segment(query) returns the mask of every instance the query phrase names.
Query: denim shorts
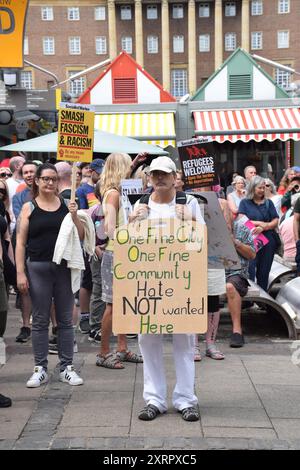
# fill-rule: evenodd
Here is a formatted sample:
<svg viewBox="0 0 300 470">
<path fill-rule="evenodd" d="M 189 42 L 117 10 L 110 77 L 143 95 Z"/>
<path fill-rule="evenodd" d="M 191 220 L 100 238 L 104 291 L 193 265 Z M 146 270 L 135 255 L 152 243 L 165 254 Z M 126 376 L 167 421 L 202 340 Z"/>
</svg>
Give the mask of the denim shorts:
<svg viewBox="0 0 300 470">
<path fill-rule="evenodd" d="M 113 251 L 104 251 L 102 258 L 101 268 L 102 286 L 102 294 L 101 298 L 104 302 L 112 304 L 113 300 Z"/>
</svg>

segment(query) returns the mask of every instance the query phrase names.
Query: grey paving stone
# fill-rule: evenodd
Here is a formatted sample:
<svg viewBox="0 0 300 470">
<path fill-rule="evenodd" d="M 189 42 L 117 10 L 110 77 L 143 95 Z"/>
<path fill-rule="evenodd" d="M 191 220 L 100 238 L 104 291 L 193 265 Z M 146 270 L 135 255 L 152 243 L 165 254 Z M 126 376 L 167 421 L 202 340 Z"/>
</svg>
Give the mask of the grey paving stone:
<svg viewBox="0 0 300 470">
<path fill-rule="evenodd" d="M 248 439 L 231 439 L 227 438 L 225 441 L 226 449 L 233 450 L 248 450 Z"/>
<path fill-rule="evenodd" d="M 249 446 L 249 450 L 271 450 L 273 447 L 273 441 L 271 440 L 253 439 L 249 439 L 248 446 Z"/>
<path fill-rule="evenodd" d="M 279 439 L 300 439 L 300 419 L 280 419 L 272 418 L 272 423 L 278 435 Z"/>
<path fill-rule="evenodd" d="M 105 438 L 89 438 L 91 439 L 87 439 L 87 448 L 92 449 L 102 450 L 104 449 L 106 444 L 105 443 Z"/>
<path fill-rule="evenodd" d="M 19 450 L 23 450 L 21 449 L 28 450 L 32 450 L 37 449 L 42 450 L 46 450 L 50 448 L 50 444 L 49 440 L 44 440 L 42 439 L 37 441 L 29 437 L 25 437 L 27 438 L 20 438 L 16 443 L 14 447 L 14 449 Z"/>
<path fill-rule="evenodd" d="M 281 385 L 257 385 L 257 390 L 262 401 L 270 418 L 292 418 L 290 419 L 300 418 L 300 402 L 299 398 L 300 394 L 300 386 L 287 386 L 284 384 Z"/>
<path fill-rule="evenodd" d="M 7 439 L 5 440 L 0 440 L 0 450 L 12 450 L 14 446 L 16 441 L 12 439 Z"/>
<path fill-rule="evenodd" d="M 163 448 L 164 442 L 165 441 L 161 438 L 154 438 L 148 437 L 144 439 L 145 444 L 145 449 L 150 449 L 155 448 L 159 449 Z"/>
<path fill-rule="evenodd" d="M 55 439 L 52 444 L 51 447 L 51 449 L 56 450 L 65 450 L 70 448 L 70 439 Z"/>
<path fill-rule="evenodd" d="M 86 447 L 86 439 L 82 438 L 73 438 L 75 439 L 70 439 L 70 448 L 73 449 L 85 449 Z"/>
<path fill-rule="evenodd" d="M 211 450 L 226 450 L 226 443 L 225 439 L 219 439 L 209 438 L 207 439 L 208 449 Z"/>
<path fill-rule="evenodd" d="M 251 439 L 249 438 L 258 439 L 277 439 L 277 435 L 273 429 L 256 428 L 242 427 L 244 428 L 238 427 L 204 427 L 203 430 L 205 438 L 240 438 Z"/>
<path fill-rule="evenodd" d="M 126 440 L 125 444 L 125 448 L 128 449 L 132 450 L 139 449 L 143 449 L 145 444 L 145 442 L 143 438 L 136 438 L 132 439 L 130 438 Z"/>
<path fill-rule="evenodd" d="M 186 438 L 186 440 L 188 443 L 189 448 L 193 450 L 207 450 L 209 446 L 208 445 L 207 440 L 203 438 Z"/>
<path fill-rule="evenodd" d="M 204 428 L 209 426 L 216 427 L 252 427 L 271 428 L 272 426 L 267 415 L 263 409 L 232 408 L 223 408 L 216 406 L 207 408 L 201 407 L 200 411 L 202 424 Z"/>
<path fill-rule="evenodd" d="M 121 438 L 115 437 L 117 438 L 112 437 L 110 438 L 106 438 L 105 443 L 106 450 L 107 449 L 112 449 L 110 450 L 119 449 L 124 449 L 128 438 Z"/>
<path fill-rule="evenodd" d="M 291 447 L 289 442 L 285 440 L 276 440 L 278 441 L 274 441 L 273 445 L 272 450 L 289 450 Z"/>
</svg>

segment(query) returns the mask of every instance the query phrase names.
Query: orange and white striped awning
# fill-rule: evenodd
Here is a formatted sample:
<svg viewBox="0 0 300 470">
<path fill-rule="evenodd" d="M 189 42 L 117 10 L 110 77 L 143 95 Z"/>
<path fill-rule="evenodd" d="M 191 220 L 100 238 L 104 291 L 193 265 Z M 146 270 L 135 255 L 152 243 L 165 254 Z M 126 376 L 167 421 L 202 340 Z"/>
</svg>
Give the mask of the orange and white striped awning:
<svg viewBox="0 0 300 470">
<path fill-rule="evenodd" d="M 198 136 L 210 135 L 216 141 L 220 143 L 227 141 L 234 143 L 240 140 L 246 142 L 253 140 L 259 142 L 263 140 L 273 141 L 279 139 L 283 141 L 291 140 L 300 141 L 300 109 L 295 107 L 293 108 L 276 108 L 254 109 L 224 110 L 194 111 L 195 133 Z"/>
</svg>

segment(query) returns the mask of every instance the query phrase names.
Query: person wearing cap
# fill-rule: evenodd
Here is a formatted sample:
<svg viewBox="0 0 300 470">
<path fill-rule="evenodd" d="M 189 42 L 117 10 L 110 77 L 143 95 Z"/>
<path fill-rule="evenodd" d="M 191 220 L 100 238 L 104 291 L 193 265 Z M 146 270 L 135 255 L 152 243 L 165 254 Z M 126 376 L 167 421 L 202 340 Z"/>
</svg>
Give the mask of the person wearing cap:
<svg viewBox="0 0 300 470">
<path fill-rule="evenodd" d="M 77 189 L 76 194 L 78 198 L 79 204 L 79 209 L 87 209 L 99 203 L 94 193 L 94 188 L 101 175 L 105 162 L 104 160 L 100 159 L 95 159 L 90 163 L 89 167 L 91 171 L 91 181 L 86 183 L 81 184 L 81 186 Z"/>
<path fill-rule="evenodd" d="M 186 194 L 186 204 L 176 204 L 176 165 L 169 157 L 158 157 L 152 161 L 149 168 L 150 180 L 153 190 L 147 204 L 137 202 L 129 221 L 144 219 L 168 218 L 192 219 L 204 224 L 197 201 L 192 195 Z M 155 419 L 158 415 L 167 412 L 167 387 L 164 369 L 162 347 L 163 335 L 144 334 L 139 336 L 139 344 L 144 362 L 144 388 L 143 395 L 146 405 L 140 412 L 138 416 L 140 420 L 149 421 Z M 173 394 L 173 405 L 181 414 L 183 419 L 187 421 L 195 421 L 199 420 L 198 400 L 194 392 L 195 373 L 194 356 L 195 334 L 173 334 L 173 351 L 177 382 Z"/>
</svg>

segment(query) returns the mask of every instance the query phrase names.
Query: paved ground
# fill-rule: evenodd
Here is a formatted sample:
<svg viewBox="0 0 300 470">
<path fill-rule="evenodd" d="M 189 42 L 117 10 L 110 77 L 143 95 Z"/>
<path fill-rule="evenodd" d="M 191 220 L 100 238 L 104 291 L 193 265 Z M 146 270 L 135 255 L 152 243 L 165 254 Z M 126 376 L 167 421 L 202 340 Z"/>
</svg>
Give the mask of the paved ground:
<svg viewBox="0 0 300 470">
<path fill-rule="evenodd" d="M 13 407 L 0 410 L 0 449 L 185 449 L 300 449 L 300 368 L 292 362 L 292 353 L 299 360 L 300 354 L 291 349 L 292 342 L 286 340 L 284 327 L 273 318 L 263 314 L 246 313 L 244 319 L 248 342 L 243 349 L 233 350 L 228 347 L 228 337 L 231 326 L 227 315 L 223 316 L 220 332 L 220 347 L 226 354 L 225 361 L 216 361 L 206 358 L 196 365 L 196 391 L 200 401 L 201 421 L 187 424 L 171 407 L 168 413 L 149 423 L 141 422 L 137 417 L 138 410 L 143 407 L 142 392 L 142 365 L 126 364 L 126 370 L 114 371 L 95 367 L 95 357 L 98 347 L 89 343 L 86 336 L 78 333 L 79 353 L 75 355 L 75 364 L 85 381 L 82 387 L 71 387 L 58 381 L 57 356 L 50 356 L 50 380 L 48 385 L 35 389 L 26 389 L 25 384 L 31 373 L 33 362 L 30 342 L 24 345 L 15 343 L 14 339 L 20 327 L 19 312 L 11 308 L 6 336 L 8 360 L 0 369 L 0 392 L 13 398 Z M 172 359 L 172 347 L 170 339 L 166 337 L 165 358 L 170 392 L 175 380 Z M 130 346 L 134 351 L 137 347 L 136 340 L 129 340 Z"/>
</svg>

